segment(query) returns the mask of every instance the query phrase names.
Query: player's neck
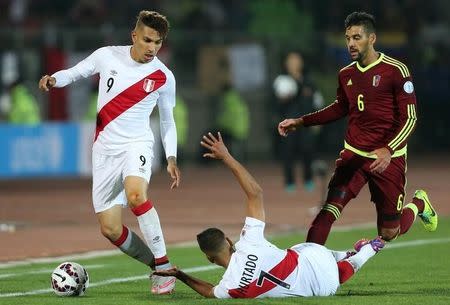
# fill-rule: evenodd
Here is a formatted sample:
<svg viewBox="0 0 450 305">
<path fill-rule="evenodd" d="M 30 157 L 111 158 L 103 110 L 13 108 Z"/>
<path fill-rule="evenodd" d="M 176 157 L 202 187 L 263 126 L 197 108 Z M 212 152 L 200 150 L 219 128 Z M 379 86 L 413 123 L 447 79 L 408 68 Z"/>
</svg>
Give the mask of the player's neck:
<svg viewBox="0 0 450 305">
<path fill-rule="evenodd" d="M 378 59 L 381 54 L 378 52 L 374 50 L 372 50 L 367 53 L 367 54 L 362 60 L 358 62 L 360 66 L 365 67 L 373 63 Z"/>
</svg>

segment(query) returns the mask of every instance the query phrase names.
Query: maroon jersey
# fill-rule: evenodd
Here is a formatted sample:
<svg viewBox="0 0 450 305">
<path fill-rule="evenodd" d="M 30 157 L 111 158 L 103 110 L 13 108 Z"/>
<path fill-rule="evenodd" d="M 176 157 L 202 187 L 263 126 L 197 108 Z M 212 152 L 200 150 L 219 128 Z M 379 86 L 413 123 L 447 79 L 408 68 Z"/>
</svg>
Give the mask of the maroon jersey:
<svg viewBox="0 0 450 305">
<path fill-rule="evenodd" d="M 327 107 L 313 113 L 303 116 L 304 126 L 319 125 L 334 121 L 345 116 L 349 116 L 345 140 L 349 145 L 359 150 L 369 152 L 375 149 L 385 147 L 393 153 L 404 147 L 416 124 L 416 99 L 410 74 L 406 65 L 380 52 L 379 58 L 373 63 L 365 67 L 361 67 L 358 62 L 354 62 L 340 70 L 336 101 Z"/>
</svg>

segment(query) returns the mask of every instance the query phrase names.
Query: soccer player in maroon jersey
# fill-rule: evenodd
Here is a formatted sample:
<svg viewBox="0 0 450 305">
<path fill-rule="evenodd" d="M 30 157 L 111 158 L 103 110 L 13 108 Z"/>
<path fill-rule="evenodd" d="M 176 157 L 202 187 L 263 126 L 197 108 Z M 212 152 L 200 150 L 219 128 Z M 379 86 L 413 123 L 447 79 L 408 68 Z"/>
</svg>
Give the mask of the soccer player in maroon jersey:
<svg viewBox="0 0 450 305">
<path fill-rule="evenodd" d="M 364 185 L 368 182 L 372 200 L 376 205 L 378 234 L 386 241 L 394 240 L 398 235 L 406 233 L 413 223 L 417 215 L 421 218 L 426 230 L 435 231 L 439 220 L 424 190 L 417 190 L 410 203 L 404 206 L 407 141 L 415 127 L 417 118 L 415 93 L 410 73 L 406 65 L 374 49 L 376 38 L 374 17 L 364 12 L 353 12 L 345 19 L 345 36 L 348 50 L 353 62 L 339 71 L 337 95 L 334 103 L 316 112 L 293 119 L 287 119 L 279 123 L 278 128 L 280 135 L 285 136 L 301 127 L 305 127 L 325 124 L 348 116 L 348 124 L 345 137 L 344 148 L 336 161 L 336 168 L 330 182 L 326 201 L 310 227 L 306 241 L 324 244 L 329 234 L 332 225 L 348 202 L 357 196 Z"/>
</svg>

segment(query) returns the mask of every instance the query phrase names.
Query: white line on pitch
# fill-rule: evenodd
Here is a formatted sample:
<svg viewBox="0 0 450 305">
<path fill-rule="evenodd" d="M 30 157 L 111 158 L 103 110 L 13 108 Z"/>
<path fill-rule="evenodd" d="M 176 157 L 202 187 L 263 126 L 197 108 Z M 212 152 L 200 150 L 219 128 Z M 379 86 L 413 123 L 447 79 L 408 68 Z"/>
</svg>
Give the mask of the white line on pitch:
<svg viewBox="0 0 450 305">
<path fill-rule="evenodd" d="M 23 272 L 19 272 L 4 274 L 0 274 L 0 279 L 8 278 L 16 276 L 28 275 L 35 274 L 50 273 L 54 270 L 52 269 L 41 269 L 39 270 Z M 83 266 L 87 269 L 95 269 L 104 267 L 106 265 L 98 264 L 96 265 L 89 265 Z"/>
<path fill-rule="evenodd" d="M 146 279 L 150 278 L 148 274 L 144 275 L 122 278 L 115 278 L 107 280 L 97 282 L 93 283 L 90 283 L 89 287 L 103 286 L 115 283 L 120 283 L 133 281 Z M 0 298 L 5 297 L 17 297 L 31 295 L 43 294 L 52 292 L 52 289 L 48 288 L 49 289 L 42 289 L 25 292 L 20 292 L 8 293 L 0 294 Z M 221 267 L 214 265 L 207 265 L 205 266 L 201 266 L 183 269 L 183 271 L 191 273 L 198 272 L 207 271 L 219 268 Z"/>
</svg>

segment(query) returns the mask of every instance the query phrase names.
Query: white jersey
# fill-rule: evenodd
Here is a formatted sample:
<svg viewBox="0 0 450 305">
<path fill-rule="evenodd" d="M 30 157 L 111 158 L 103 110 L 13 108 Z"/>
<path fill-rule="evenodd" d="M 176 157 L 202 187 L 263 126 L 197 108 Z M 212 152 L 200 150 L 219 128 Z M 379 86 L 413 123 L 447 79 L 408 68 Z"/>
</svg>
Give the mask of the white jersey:
<svg viewBox="0 0 450 305">
<path fill-rule="evenodd" d="M 235 246 L 236 250 L 232 255 L 227 269 L 218 285 L 214 287 L 214 295 L 218 298 L 251 298 L 274 297 L 305 296 L 325 296 L 334 294 L 339 286 L 338 268 L 335 259 L 329 250 L 321 245 L 310 243 L 303 243 L 286 250 L 279 249 L 264 238 L 264 232 L 265 223 L 256 219 L 247 217 L 239 240 Z"/>
<path fill-rule="evenodd" d="M 97 123 L 93 149 L 104 154 L 116 154 L 126 150 L 130 143 L 137 142 L 147 142 L 153 147 L 154 138 L 150 125 L 150 115 L 157 104 L 160 116 L 161 136 L 167 157 L 176 156 L 177 144 L 177 138 L 173 113 L 173 108 L 175 104 L 175 79 L 172 72 L 155 56 L 149 63 L 139 63 L 133 60 L 130 54 L 131 46 L 109 46 L 97 49 L 89 56 L 70 69 L 59 71 L 52 75 L 56 80 L 56 87 L 63 87 L 83 77 L 87 77 L 98 73 L 100 77 L 97 107 Z"/>
</svg>

